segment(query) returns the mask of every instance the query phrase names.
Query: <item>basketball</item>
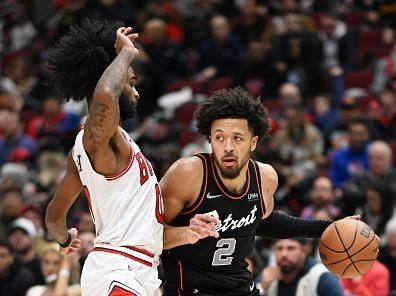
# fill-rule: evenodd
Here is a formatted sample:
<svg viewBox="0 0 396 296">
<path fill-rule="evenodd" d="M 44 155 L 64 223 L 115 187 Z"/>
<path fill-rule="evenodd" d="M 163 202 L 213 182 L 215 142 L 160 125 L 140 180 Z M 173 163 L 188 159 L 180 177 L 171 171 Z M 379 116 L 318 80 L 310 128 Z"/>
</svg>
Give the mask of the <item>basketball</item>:
<svg viewBox="0 0 396 296">
<path fill-rule="evenodd" d="M 379 248 L 378 241 L 374 232 L 368 225 L 361 221 L 352 219 L 342 219 L 331 224 L 323 233 L 319 242 L 319 251 L 321 259 L 323 263 L 329 271 L 339 277 L 350 278 L 358 277 L 364 274 L 371 268 L 377 257 Z"/>
</svg>

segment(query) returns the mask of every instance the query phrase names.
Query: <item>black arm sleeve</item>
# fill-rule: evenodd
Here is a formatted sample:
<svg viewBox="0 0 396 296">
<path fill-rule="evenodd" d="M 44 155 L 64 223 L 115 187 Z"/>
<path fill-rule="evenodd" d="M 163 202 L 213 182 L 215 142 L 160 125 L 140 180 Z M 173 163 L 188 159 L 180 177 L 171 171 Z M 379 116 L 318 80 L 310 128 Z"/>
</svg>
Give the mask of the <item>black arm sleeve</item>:
<svg viewBox="0 0 396 296">
<path fill-rule="evenodd" d="M 307 220 L 288 215 L 278 211 L 274 211 L 266 218 L 261 221 L 256 231 L 256 235 L 264 237 L 284 239 L 289 238 L 305 237 L 306 238 L 320 238 L 322 234 L 327 227 L 333 223 L 332 221 L 318 220 Z"/>
</svg>

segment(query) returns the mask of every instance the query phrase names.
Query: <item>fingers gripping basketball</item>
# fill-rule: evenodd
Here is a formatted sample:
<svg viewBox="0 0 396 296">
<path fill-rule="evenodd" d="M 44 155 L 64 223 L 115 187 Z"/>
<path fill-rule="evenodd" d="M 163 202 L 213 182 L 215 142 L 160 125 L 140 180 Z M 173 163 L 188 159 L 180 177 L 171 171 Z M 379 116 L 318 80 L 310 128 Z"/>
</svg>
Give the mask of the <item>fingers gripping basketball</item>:
<svg viewBox="0 0 396 296">
<path fill-rule="evenodd" d="M 378 241 L 374 232 L 368 225 L 361 221 L 353 219 L 342 219 L 331 224 L 323 233 L 319 243 L 319 251 L 323 263 L 331 272 L 340 277 L 352 278 L 360 276 L 367 272 L 371 267 L 376 259 L 378 254 Z"/>
</svg>

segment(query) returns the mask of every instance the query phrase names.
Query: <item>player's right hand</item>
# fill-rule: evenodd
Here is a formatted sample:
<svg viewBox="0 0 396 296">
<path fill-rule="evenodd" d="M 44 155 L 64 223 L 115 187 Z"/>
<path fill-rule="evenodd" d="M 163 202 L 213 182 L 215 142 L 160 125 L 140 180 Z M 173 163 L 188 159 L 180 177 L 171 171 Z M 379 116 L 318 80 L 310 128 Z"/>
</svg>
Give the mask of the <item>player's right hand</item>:
<svg viewBox="0 0 396 296">
<path fill-rule="evenodd" d="M 72 228 L 67 231 L 70 233 L 71 237 L 71 241 L 68 247 L 64 248 L 61 247 L 60 249 L 60 253 L 65 254 L 70 254 L 78 252 L 78 251 L 80 248 L 81 244 L 81 240 L 79 239 L 78 238 L 78 231 L 76 228 Z"/>
<path fill-rule="evenodd" d="M 137 33 L 131 33 L 133 28 L 129 27 L 121 27 L 117 29 L 116 34 L 116 40 L 114 45 L 117 55 L 124 47 L 128 47 L 132 49 L 135 55 L 139 53 L 138 49 L 134 45 L 133 41 L 138 38 L 139 34 Z"/>
<path fill-rule="evenodd" d="M 211 237 L 218 238 L 220 233 L 214 228 L 222 222 L 217 218 L 210 215 L 202 214 L 197 214 L 190 220 L 190 224 L 188 227 L 186 233 L 186 240 L 191 244 L 195 244 L 199 240 L 207 237 Z"/>
</svg>

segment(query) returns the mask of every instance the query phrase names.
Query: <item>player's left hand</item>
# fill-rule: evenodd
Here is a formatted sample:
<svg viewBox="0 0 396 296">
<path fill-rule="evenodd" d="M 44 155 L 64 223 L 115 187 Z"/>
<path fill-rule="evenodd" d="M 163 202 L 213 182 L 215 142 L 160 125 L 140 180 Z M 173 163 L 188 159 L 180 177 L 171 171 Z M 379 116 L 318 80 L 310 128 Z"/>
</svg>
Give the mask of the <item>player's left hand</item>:
<svg viewBox="0 0 396 296">
<path fill-rule="evenodd" d="M 64 254 L 68 254 L 77 253 L 80 248 L 81 244 L 81 240 L 79 239 L 78 238 L 78 231 L 76 228 L 72 228 L 67 231 L 70 233 L 71 237 L 71 241 L 68 247 L 64 248 L 61 247 L 60 249 L 60 253 Z"/>
</svg>

